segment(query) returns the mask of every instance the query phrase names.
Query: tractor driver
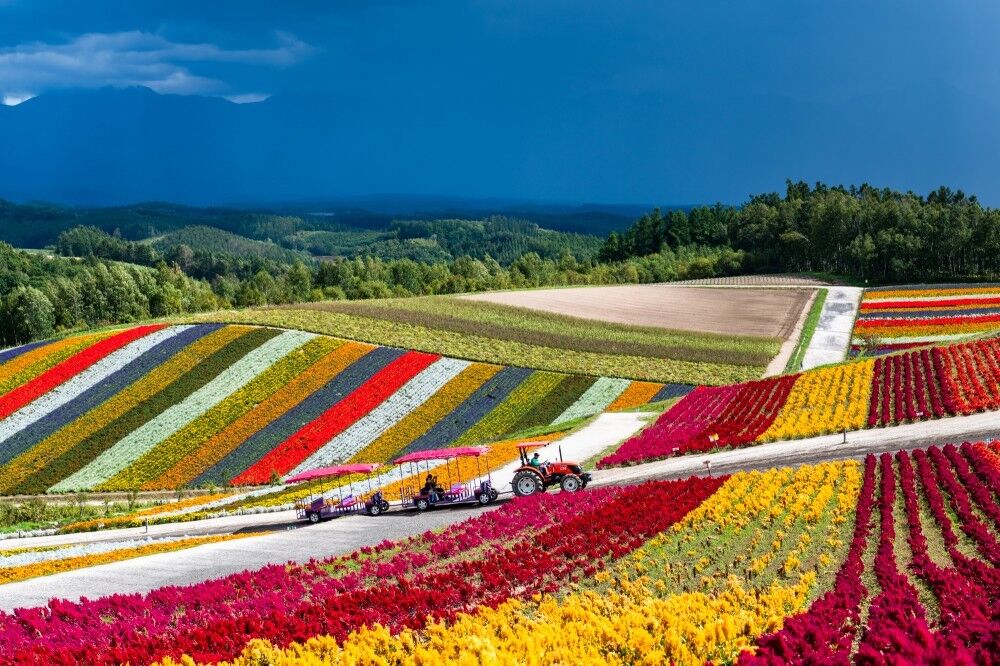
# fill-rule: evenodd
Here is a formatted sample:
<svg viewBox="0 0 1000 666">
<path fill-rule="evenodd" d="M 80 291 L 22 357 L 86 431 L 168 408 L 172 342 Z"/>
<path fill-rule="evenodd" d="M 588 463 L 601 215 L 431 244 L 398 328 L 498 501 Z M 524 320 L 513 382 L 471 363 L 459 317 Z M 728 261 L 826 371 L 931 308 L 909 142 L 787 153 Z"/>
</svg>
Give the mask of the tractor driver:
<svg viewBox="0 0 1000 666">
<path fill-rule="evenodd" d="M 538 469 L 545 476 L 545 465 L 540 459 L 539 453 L 535 452 L 530 460 L 528 464 L 532 467 Z"/>
</svg>

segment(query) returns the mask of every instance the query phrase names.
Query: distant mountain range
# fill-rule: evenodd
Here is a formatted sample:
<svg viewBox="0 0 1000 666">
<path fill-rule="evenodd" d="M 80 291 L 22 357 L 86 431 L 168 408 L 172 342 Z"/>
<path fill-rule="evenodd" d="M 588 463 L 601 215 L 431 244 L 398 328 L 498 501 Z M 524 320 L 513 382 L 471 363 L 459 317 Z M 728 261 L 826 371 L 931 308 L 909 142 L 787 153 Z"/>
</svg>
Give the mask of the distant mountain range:
<svg viewBox="0 0 1000 666">
<path fill-rule="evenodd" d="M 531 200 L 720 201 L 738 203 L 754 192 L 781 190 L 786 178 L 847 184 L 865 182 L 924 193 L 943 183 L 978 194 L 987 202 L 1000 201 L 1000 127 L 998 111 L 976 97 L 943 85 L 927 84 L 828 103 L 772 97 L 693 99 L 656 93 L 617 93 L 604 104 L 575 104 L 571 98 L 558 108 L 537 108 L 528 100 L 512 100 L 501 108 L 436 104 L 420 99 L 393 100 L 386 94 L 362 100 L 332 96 L 278 95 L 259 103 L 242 105 L 211 97 L 160 95 L 144 88 L 48 93 L 0 112 L 0 197 L 17 201 L 38 200 L 88 204 L 115 204 L 153 200 L 195 204 L 265 204 L 282 201 L 315 212 L 347 206 L 392 215 L 416 211 L 502 210 L 559 216 L 567 213 L 632 218 L 649 206 L 589 206 L 533 204 Z M 350 198 L 364 192 L 461 193 L 463 197 L 386 196 Z M 479 125 L 451 122 L 474 113 Z M 507 192 L 512 199 L 486 199 L 478 197 Z"/>
</svg>

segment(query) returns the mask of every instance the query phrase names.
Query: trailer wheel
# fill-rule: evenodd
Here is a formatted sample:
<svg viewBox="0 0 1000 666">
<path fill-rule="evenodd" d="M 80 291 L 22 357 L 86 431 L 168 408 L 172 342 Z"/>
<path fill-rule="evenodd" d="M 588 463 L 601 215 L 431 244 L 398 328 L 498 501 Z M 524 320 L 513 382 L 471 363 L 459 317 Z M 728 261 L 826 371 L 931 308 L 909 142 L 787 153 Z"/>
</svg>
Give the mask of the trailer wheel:
<svg viewBox="0 0 1000 666">
<path fill-rule="evenodd" d="M 380 504 L 376 502 L 372 504 L 372 505 L 368 507 L 368 514 L 374 517 L 380 515 L 382 512 L 382 508 Z"/>
<path fill-rule="evenodd" d="M 390 508 L 389 502 L 384 500 L 380 502 L 381 511 L 384 513 Z"/>
<path fill-rule="evenodd" d="M 499 492 L 495 489 L 491 489 L 489 492 L 491 502 L 497 500 L 499 496 Z"/>
<path fill-rule="evenodd" d="M 321 518 L 319 513 L 314 512 L 310 512 L 307 516 L 310 523 L 314 524 L 319 523 Z"/>
<path fill-rule="evenodd" d="M 491 493 L 487 492 L 483 492 L 478 496 L 478 500 L 479 504 L 484 506 L 490 504 L 492 501 Z"/>
<path fill-rule="evenodd" d="M 563 492 L 576 492 L 580 490 L 582 486 L 581 478 L 573 474 L 570 474 L 563 477 L 560 483 L 561 488 Z"/>
<path fill-rule="evenodd" d="M 416 508 L 420 511 L 425 511 L 429 509 L 430 505 L 427 499 L 421 498 L 416 501 Z"/>
<path fill-rule="evenodd" d="M 513 477 L 512 485 L 514 493 L 519 497 L 529 496 L 543 491 L 542 483 L 537 474 L 529 471 L 520 471 Z"/>
</svg>

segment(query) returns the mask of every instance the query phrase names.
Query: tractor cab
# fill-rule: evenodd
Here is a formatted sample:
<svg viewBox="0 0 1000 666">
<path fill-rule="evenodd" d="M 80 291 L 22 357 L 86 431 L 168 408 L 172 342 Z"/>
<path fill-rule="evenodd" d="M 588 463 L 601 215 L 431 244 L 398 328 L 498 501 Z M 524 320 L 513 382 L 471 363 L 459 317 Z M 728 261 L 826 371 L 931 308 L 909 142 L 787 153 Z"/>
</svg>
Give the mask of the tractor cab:
<svg viewBox="0 0 1000 666">
<path fill-rule="evenodd" d="M 516 496 L 526 496 L 541 492 L 553 486 L 559 486 L 564 492 L 575 492 L 584 488 L 591 481 L 591 474 L 583 472 L 578 463 L 563 460 L 561 446 L 557 447 L 559 457 L 557 461 L 542 460 L 536 450 L 534 454 L 530 452 L 540 448 L 550 446 L 550 442 L 539 442 L 524 442 L 517 445 L 521 466 L 516 470 L 511 485 Z"/>
</svg>

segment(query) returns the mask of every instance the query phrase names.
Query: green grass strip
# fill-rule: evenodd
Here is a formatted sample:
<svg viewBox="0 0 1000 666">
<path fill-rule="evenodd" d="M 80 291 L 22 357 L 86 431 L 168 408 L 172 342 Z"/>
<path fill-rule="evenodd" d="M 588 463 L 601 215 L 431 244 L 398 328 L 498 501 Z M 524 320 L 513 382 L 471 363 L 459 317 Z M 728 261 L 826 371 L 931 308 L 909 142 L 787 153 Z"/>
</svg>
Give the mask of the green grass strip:
<svg viewBox="0 0 1000 666">
<path fill-rule="evenodd" d="M 22 481 L 15 489 L 16 493 L 31 494 L 44 492 L 58 482 L 75 473 L 134 430 L 172 406 L 180 402 L 224 371 L 237 360 L 269 339 L 281 333 L 277 329 L 250 329 L 250 330 L 213 353 L 192 369 L 149 399 L 139 404 L 105 427 L 88 437 L 35 474 Z"/>
<path fill-rule="evenodd" d="M 504 435 L 513 431 L 518 421 L 536 405 L 542 402 L 563 381 L 564 375 L 539 371 L 533 373 L 507 396 L 508 397 L 491 410 L 488 414 L 456 440 L 454 445 L 459 446 L 502 439 Z"/>
<path fill-rule="evenodd" d="M 538 403 L 512 426 L 510 433 L 527 431 L 541 427 L 547 427 L 571 405 L 575 403 L 579 398 L 594 382 L 595 378 L 579 375 L 571 375 L 565 377 L 546 399 Z"/>
<path fill-rule="evenodd" d="M 315 332 L 375 344 L 399 347 L 481 362 L 566 373 L 625 378 L 661 382 L 712 385 L 724 385 L 759 378 L 762 368 L 711 363 L 697 363 L 672 359 L 572 351 L 494 339 L 484 335 L 468 335 L 407 324 L 313 309 L 274 308 L 233 311 L 220 311 L 175 318 L 175 322 L 220 322 L 264 325 Z"/>
<path fill-rule="evenodd" d="M 785 372 L 796 372 L 800 370 L 806 352 L 817 327 L 828 292 L 828 289 L 819 289 L 817 293 L 809 312 L 797 345 L 785 368 Z"/>
</svg>

